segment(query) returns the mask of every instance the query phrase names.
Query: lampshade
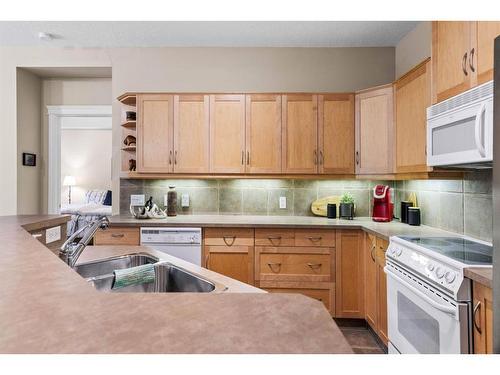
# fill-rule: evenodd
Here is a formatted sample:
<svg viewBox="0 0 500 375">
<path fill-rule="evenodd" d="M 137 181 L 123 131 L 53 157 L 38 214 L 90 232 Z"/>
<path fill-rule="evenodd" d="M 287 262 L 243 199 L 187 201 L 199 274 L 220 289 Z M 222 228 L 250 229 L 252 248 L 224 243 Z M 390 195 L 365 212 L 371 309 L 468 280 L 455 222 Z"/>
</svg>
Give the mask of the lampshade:
<svg viewBox="0 0 500 375">
<path fill-rule="evenodd" d="M 63 181 L 63 185 L 66 186 L 75 186 L 76 184 L 76 180 L 74 176 L 65 176 Z"/>
</svg>

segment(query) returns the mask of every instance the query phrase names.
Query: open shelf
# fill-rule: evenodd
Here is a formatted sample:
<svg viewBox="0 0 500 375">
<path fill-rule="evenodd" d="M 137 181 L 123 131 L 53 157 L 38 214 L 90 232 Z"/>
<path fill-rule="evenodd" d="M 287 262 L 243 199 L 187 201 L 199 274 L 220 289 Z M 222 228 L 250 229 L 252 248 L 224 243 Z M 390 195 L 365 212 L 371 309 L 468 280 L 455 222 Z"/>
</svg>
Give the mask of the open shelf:
<svg viewBox="0 0 500 375">
<path fill-rule="evenodd" d="M 135 129 L 136 127 L 136 122 L 135 120 L 133 121 L 126 121 L 126 122 L 121 124 L 122 127 L 130 129 Z"/>
<path fill-rule="evenodd" d="M 136 106 L 136 94 L 129 93 L 125 93 L 117 98 L 120 102 L 126 105 L 131 106 Z"/>
</svg>

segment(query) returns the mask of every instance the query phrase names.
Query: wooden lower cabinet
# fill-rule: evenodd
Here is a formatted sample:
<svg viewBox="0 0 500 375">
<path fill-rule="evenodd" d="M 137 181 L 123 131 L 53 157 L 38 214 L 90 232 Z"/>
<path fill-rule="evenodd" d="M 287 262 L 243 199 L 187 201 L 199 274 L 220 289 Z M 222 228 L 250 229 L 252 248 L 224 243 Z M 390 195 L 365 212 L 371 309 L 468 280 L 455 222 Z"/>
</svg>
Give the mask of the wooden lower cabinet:
<svg viewBox="0 0 500 375">
<path fill-rule="evenodd" d="M 304 295 L 317 300 L 323 303 L 332 316 L 335 312 L 335 288 L 334 283 L 326 282 L 295 282 L 293 281 L 287 282 L 259 281 L 259 287 L 271 293 L 296 293 Z"/>
<path fill-rule="evenodd" d="M 473 282 L 473 352 L 476 354 L 489 354 L 493 353 L 493 307 L 492 290 L 485 286 L 476 282 Z"/>
<path fill-rule="evenodd" d="M 339 318 L 365 318 L 364 287 L 364 266 L 363 262 L 364 242 L 363 232 L 359 230 L 338 230 L 336 237 L 336 275 L 335 279 L 336 289 L 336 311 L 335 316 Z"/>
<path fill-rule="evenodd" d="M 140 245 L 140 227 L 111 227 L 104 230 L 98 230 L 94 236 L 94 245 L 129 245 L 133 246 Z"/>
<path fill-rule="evenodd" d="M 386 346 L 388 342 L 387 323 L 387 289 L 386 276 L 384 271 L 385 263 L 385 255 L 388 245 L 387 241 L 374 235 L 366 233 L 365 238 L 364 260 L 365 272 L 365 319 Z"/>
<path fill-rule="evenodd" d="M 204 246 L 204 264 L 205 268 L 251 285 L 254 285 L 254 275 L 253 271 L 254 253 L 254 246 Z"/>
</svg>

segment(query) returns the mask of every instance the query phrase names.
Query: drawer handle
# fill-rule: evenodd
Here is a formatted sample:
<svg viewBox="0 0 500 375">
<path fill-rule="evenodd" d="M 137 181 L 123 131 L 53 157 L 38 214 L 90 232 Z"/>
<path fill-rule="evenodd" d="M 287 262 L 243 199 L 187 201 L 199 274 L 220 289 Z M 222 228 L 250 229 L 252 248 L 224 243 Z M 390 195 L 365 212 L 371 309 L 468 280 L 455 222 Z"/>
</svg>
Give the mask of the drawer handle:
<svg viewBox="0 0 500 375">
<path fill-rule="evenodd" d="M 267 264 L 271 270 L 271 271 L 276 272 L 280 272 L 281 267 L 281 263 L 267 263 Z M 277 268 L 277 270 L 274 269 Z"/>
<path fill-rule="evenodd" d="M 377 246 L 373 245 L 370 253 L 371 257 L 373 261 L 374 262 L 375 262 L 374 251 L 376 247 Z"/>
<path fill-rule="evenodd" d="M 32 234 L 32 237 L 36 238 L 40 238 L 44 235 L 39 233 L 37 234 Z"/>
<path fill-rule="evenodd" d="M 474 307 L 473 312 L 473 322 L 475 329 L 479 332 L 477 333 L 482 334 L 482 330 L 481 327 L 477 324 L 476 315 L 478 311 L 479 311 L 481 306 L 481 302 L 479 300 Z"/>
<path fill-rule="evenodd" d="M 275 245 L 275 242 L 273 241 L 281 242 L 282 236 L 268 236 L 268 240 L 274 245 Z"/>
<path fill-rule="evenodd" d="M 322 237 L 320 236 L 315 237 L 311 236 L 309 236 L 308 239 L 314 242 L 321 241 L 322 239 Z"/>
<path fill-rule="evenodd" d="M 223 236 L 224 243 L 228 246 L 232 246 L 234 244 L 236 237 L 235 235 L 229 236 L 231 235 L 225 235 L 227 236 Z"/>
<path fill-rule="evenodd" d="M 322 265 L 322 263 L 307 263 L 307 264 L 310 268 L 315 269 L 320 268 Z"/>
<path fill-rule="evenodd" d="M 123 238 L 124 236 L 124 234 L 122 233 L 113 233 L 112 232 L 111 237 L 116 238 Z"/>
</svg>

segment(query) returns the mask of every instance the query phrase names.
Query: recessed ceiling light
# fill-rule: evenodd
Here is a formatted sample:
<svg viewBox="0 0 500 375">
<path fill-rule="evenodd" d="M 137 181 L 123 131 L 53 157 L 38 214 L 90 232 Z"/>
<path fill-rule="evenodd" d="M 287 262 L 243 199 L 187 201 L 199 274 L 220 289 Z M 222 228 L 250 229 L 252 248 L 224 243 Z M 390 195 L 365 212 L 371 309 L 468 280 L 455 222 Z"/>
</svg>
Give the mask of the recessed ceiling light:
<svg viewBox="0 0 500 375">
<path fill-rule="evenodd" d="M 49 33 L 43 32 L 39 32 L 38 34 L 38 38 L 43 41 L 49 41 L 53 39 L 53 35 Z"/>
</svg>

